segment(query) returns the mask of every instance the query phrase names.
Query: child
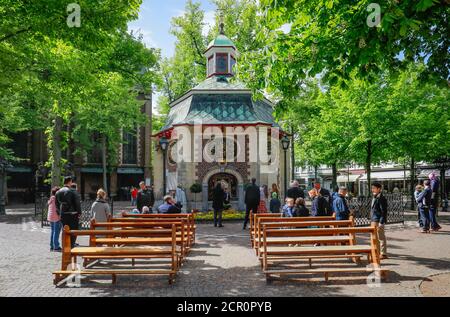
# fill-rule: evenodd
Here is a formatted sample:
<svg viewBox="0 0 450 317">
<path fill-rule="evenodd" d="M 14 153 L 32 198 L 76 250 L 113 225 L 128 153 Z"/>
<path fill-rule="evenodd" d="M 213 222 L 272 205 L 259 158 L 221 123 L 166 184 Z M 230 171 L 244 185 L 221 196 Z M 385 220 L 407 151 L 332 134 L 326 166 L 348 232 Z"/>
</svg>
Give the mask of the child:
<svg viewBox="0 0 450 317">
<path fill-rule="evenodd" d="M 418 205 L 418 219 L 419 225 L 422 229 L 423 225 L 423 222 L 421 216 L 420 210 L 420 206 L 422 202 L 418 201 L 418 197 L 419 197 L 423 190 L 424 189 L 422 185 L 417 185 L 415 189 L 414 195 L 416 202 Z"/>
<path fill-rule="evenodd" d="M 270 209 L 271 213 L 279 213 L 280 211 L 281 206 L 281 202 L 278 196 L 278 193 L 276 192 L 272 192 L 272 198 L 270 202 Z"/>
<path fill-rule="evenodd" d="M 282 212 L 282 216 L 285 217 L 293 217 L 294 215 L 294 204 L 295 202 L 293 198 L 288 198 L 287 197 L 285 206 L 283 206 Z"/>
<path fill-rule="evenodd" d="M 58 187 L 54 187 L 51 191 L 51 196 L 48 202 L 48 211 L 47 220 L 50 222 L 51 226 L 50 249 L 51 252 L 55 251 L 56 252 L 61 252 L 61 246 L 60 248 L 59 238 L 62 227 L 62 222 L 61 224 L 60 216 L 57 211 L 56 204 L 56 196 L 55 198 L 56 193 L 59 189 Z"/>
<path fill-rule="evenodd" d="M 294 217 L 307 217 L 310 215 L 309 210 L 306 206 L 305 204 L 305 200 L 302 198 L 297 198 L 296 202 L 295 200 Z"/>
</svg>

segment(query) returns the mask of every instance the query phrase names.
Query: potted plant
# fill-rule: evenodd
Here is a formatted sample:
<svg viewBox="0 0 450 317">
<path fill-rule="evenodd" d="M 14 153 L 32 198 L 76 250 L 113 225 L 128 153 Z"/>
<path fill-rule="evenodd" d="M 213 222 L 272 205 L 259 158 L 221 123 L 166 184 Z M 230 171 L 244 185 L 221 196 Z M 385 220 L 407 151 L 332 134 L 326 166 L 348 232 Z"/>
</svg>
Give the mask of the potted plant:
<svg viewBox="0 0 450 317">
<path fill-rule="evenodd" d="M 202 192 L 202 185 L 198 183 L 195 183 L 191 185 L 190 190 L 194 195 L 194 201 L 197 202 L 196 196 L 197 194 Z M 193 208 L 193 213 L 199 212 L 197 208 Z"/>
</svg>

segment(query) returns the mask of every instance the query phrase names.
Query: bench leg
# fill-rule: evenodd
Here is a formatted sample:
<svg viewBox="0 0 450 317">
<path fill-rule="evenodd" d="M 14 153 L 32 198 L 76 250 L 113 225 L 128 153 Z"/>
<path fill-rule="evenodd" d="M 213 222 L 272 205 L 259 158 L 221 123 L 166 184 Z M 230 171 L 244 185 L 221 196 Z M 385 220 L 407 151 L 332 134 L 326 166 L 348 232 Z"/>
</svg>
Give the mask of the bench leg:
<svg viewBox="0 0 450 317">
<path fill-rule="evenodd" d="M 324 276 L 325 282 L 328 282 L 329 280 L 329 273 L 328 272 L 324 272 Z"/>
<path fill-rule="evenodd" d="M 132 265 L 134 268 L 135 264 L 135 259 L 134 258 L 130 259 L 132 260 Z"/>
<path fill-rule="evenodd" d="M 309 258 L 309 267 L 312 268 L 312 258 Z"/>
<path fill-rule="evenodd" d="M 173 285 L 175 278 L 175 274 L 169 274 L 169 285 Z"/>
<path fill-rule="evenodd" d="M 268 284 L 272 284 L 273 280 L 272 276 L 270 274 L 266 274 L 266 283 Z"/>
<path fill-rule="evenodd" d="M 117 280 L 116 274 L 112 274 L 112 284 L 116 284 Z"/>
</svg>

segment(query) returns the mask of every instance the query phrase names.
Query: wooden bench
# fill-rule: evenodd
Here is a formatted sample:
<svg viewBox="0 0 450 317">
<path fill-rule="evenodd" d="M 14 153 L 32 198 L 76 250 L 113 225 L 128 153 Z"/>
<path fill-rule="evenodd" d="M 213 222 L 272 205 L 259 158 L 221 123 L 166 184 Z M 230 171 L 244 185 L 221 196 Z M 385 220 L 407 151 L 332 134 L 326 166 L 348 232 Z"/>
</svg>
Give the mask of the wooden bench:
<svg viewBox="0 0 450 317">
<path fill-rule="evenodd" d="M 252 247 L 255 247 L 255 239 L 257 235 L 257 229 L 261 230 L 259 223 L 263 221 L 267 218 L 270 218 L 271 221 L 283 221 L 287 219 L 295 219 L 298 221 L 315 221 L 319 220 L 324 221 L 329 221 L 336 220 L 334 214 L 333 216 L 311 217 L 295 217 L 291 218 L 283 217 L 281 213 L 256 213 L 250 215 L 250 236 Z"/>
<path fill-rule="evenodd" d="M 257 254 L 258 254 L 261 243 L 262 237 L 262 225 L 271 223 L 269 226 L 273 228 L 277 228 L 287 227 L 283 224 L 295 223 L 298 228 L 313 227 L 311 226 L 322 227 L 331 227 L 354 226 L 354 221 L 353 217 L 346 221 L 336 221 L 335 218 L 325 217 L 295 217 L 291 218 L 269 217 L 257 218 L 257 223 L 255 227 L 255 235 L 253 245 Z"/>
<path fill-rule="evenodd" d="M 143 218 L 133 217 L 126 217 L 122 218 L 113 218 L 108 221 L 115 223 L 150 223 L 148 222 L 157 223 L 162 223 L 173 222 L 171 223 L 184 222 L 184 228 L 185 234 L 188 239 L 188 247 L 189 249 L 193 246 L 195 238 L 194 230 L 195 229 L 190 220 L 185 217 L 175 218 L 161 218 L 147 217 Z M 181 235 L 178 232 L 177 235 Z"/>
<path fill-rule="evenodd" d="M 195 214 L 191 213 L 187 214 L 132 214 L 124 212 L 122 215 L 123 218 L 144 219 L 163 219 L 167 220 L 172 219 L 184 219 L 187 221 L 189 228 L 189 232 L 192 242 L 191 240 L 191 245 L 195 244 L 196 235 Z"/>
<path fill-rule="evenodd" d="M 171 230 L 155 230 L 158 229 L 171 229 L 172 225 L 176 225 L 176 244 L 181 248 L 176 250 L 179 254 L 180 265 L 185 259 L 190 250 L 189 243 L 189 238 L 187 231 L 186 221 L 182 219 L 175 221 L 165 221 L 131 222 L 116 222 L 98 223 L 94 221 L 91 222 L 91 229 L 94 230 L 102 228 L 105 228 L 109 230 L 116 229 L 125 230 L 154 229 L 145 233 L 138 236 L 140 237 L 132 237 L 128 236 L 124 237 L 120 234 L 109 235 L 106 237 L 101 237 L 91 236 L 90 242 L 90 246 L 107 245 L 113 246 L 118 245 L 171 245 L 172 241 Z"/>
<path fill-rule="evenodd" d="M 90 246 L 86 247 L 82 246 L 71 248 L 70 236 L 89 236 L 90 240 L 95 239 L 99 236 L 104 237 L 104 236 L 117 235 L 123 238 L 145 236 L 154 229 L 126 230 L 75 230 L 71 231 L 68 226 L 64 227 L 62 239 L 62 245 L 63 243 L 61 270 L 53 272 L 55 285 L 72 275 L 111 275 L 114 283 L 116 279 L 116 275 L 127 275 L 131 274 L 150 275 L 168 275 L 170 285 L 174 280 L 179 267 L 179 261 L 177 252 L 176 235 L 176 226 L 174 223 L 170 229 L 156 229 L 160 231 L 170 231 L 171 235 L 171 244 L 167 246 L 161 246 L 147 245 L 143 247 L 110 247 Z M 77 257 L 87 257 L 93 259 L 134 259 L 138 258 L 145 259 L 159 259 L 170 260 L 165 264 L 164 269 L 156 268 L 141 270 L 143 269 L 96 269 L 76 270 L 73 266 L 77 261 Z"/>
<path fill-rule="evenodd" d="M 263 224 L 262 259 L 262 266 L 268 282 L 275 275 L 310 274 L 324 274 L 326 282 L 330 273 L 352 273 L 373 272 L 382 278 L 386 277 L 387 270 L 382 270 L 380 266 L 380 258 L 377 246 L 377 232 L 375 227 L 365 227 L 361 228 L 349 227 L 322 228 L 286 229 L 272 228 L 267 224 Z M 366 267 L 356 267 L 344 268 L 328 267 L 311 268 L 311 259 L 309 262 L 309 268 L 298 267 L 294 268 L 272 268 L 273 260 L 278 260 L 277 264 L 287 264 L 293 261 L 297 264 L 302 264 L 300 260 L 316 258 L 327 259 L 347 258 L 352 259 L 359 258 L 366 254 L 370 266 Z M 296 243 L 301 237 L 309 238 L 309 243 L 318 242 L 322 244 L 323 240 L 331 239 L 336 236 L 347 236 L 348 245 L 338 245 L 300 246 Z M 355 234 L 370 234 L 370 243 L 367 245 L 356 245 Z M 277 243 L 270 243 L 275 239 Z"/>
</svg>

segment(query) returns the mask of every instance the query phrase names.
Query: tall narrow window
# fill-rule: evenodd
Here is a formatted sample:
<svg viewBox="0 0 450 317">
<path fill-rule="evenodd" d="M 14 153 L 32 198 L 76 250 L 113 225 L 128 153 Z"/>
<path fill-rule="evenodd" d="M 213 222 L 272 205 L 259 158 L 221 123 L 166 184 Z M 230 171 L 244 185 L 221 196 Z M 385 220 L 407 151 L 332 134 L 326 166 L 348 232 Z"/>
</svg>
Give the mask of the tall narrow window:
<svg viewBox="0 0 450 317">
<path fill-rule="evenodd" d="M 216 54 L 216 73 L 220 74 L 224 74 L 228 73 L 228 54 L 218 54 L 220 53 Z"/>
<path fill-rule="evenodd" d="M 123 142 L 122 159 L 122 163 L 125 164 L 137 164 L 137 133 L 133 131 L 134 132 L 123 132 Z"/>
</svg>

